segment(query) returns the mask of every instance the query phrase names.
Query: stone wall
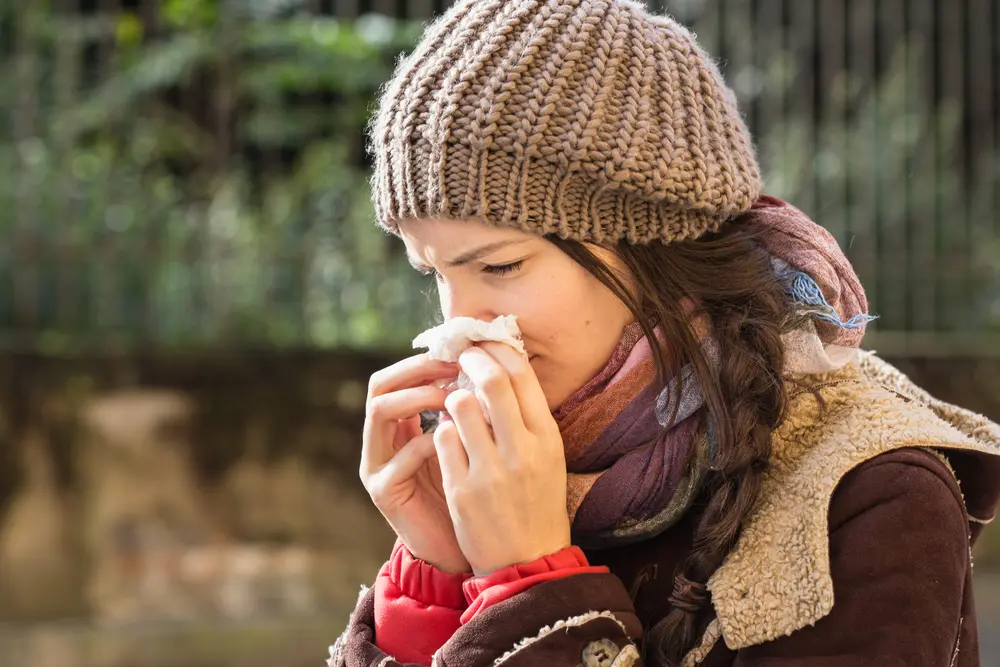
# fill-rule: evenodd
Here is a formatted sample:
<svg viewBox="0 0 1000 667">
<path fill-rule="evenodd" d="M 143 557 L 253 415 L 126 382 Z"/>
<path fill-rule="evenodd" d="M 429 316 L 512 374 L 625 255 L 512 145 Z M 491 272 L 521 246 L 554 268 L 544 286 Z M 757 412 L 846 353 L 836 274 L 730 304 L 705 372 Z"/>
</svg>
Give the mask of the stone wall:
<svg viewBox="0 0 1000 667">
<path fill-rule="evenodd" d="M 387 527 L 365 497 L 356 476 L 367 376 L 392 358 L 357 355 L 258 355 L 86 360 L 58 360 L 20 357 L 3 360 L 6 388 L 0 399 L 0 450 L 7 463 L 0 494 L 3 502 L 0 554 L 0 621 L 22 621 L 87 616 L 111 623 L 194 618 L 250 618 L 331 612 L 353 602 L 358 583 L 369 581 L 393 541 Z"/>
</svg>

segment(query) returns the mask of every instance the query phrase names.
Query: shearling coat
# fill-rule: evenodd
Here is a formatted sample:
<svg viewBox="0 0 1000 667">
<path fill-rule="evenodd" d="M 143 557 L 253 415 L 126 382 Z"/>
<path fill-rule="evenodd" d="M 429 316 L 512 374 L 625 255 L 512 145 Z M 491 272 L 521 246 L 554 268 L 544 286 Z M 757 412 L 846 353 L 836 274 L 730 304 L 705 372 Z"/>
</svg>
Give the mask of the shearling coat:
<svg viewBox="0 0 1000 667">
<path fill-rule="evenodd" d="M 713 606 L 701 617 L 702 641 L 683 661 L 686 666 L 907 667 L 979 666 L 970 546 L 995 514 L 1000 496 L 1000 427 L 981 416 L 934 399 L 876 356 L 862 353 L 859 361 L 831 374 L 805 377 L 819 395 L 791 384 L 788 417 L 774 434 L 773 453 L 758 503 L 735 548 L 708 582 Z M 699 509 L 696 505 L 678 524 L 657 537 L 633 546 L 586 553 L 591 564 L 609 566 L 611 574 L 581 574 L 540 584 L 484 610 L 459 629 L 434 657 L 435 664 L 451 666 L 626 667 L 644 665 L 642 633 L 669 612 L 673 575 L 689 551 Z M 394 667 L 398 664 L 374 644 L 374 595 L 364 592 L 346 630 L 331 650 L 334 667 Z"/>
</svg>

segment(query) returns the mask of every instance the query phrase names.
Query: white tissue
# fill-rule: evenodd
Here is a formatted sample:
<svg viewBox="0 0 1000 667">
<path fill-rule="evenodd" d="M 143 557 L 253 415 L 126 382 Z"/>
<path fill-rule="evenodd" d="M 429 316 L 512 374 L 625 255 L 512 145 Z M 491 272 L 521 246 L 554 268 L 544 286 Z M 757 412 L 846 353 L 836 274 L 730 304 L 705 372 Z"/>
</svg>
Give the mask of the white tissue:
<svg viewBox="0 0 1000 667">
<path fill-rule="evenodd" d="M 505 315 L 488 322 L 468 317 L 460 317 L 452 318 L 440 325 L 421 333 L 412 342 L 414 348 L 427 348 L 430 358 L 450 362 L 457 361 L 461 353 L 476 342 L 487 341 L 501 342 L 510 346 L 524 356 L 526 353 L 515 315 Z M 465 373 L 460 371 L 456 380 L 452 382 L 444 381 L 438 385 L 448 390 L 463 389 L 470 390 L 476 395 L 488 423 L 492 423 L 485 403 L 471 380 Z"/>
<path fill-rule="evenodd" d="M 506 343 L 521 353 L 525 353 L 523 342 L 520 338 L 521 334 L 514 315 L 505 315 L 488 322 L 468 317 L 459 317 L 453 318 L 440 325 L 425 331 L 417 336 L 412 343 L 414 348 L 426 347 L 431 358 L 451 362 L 457 361 L 461 353 L 475 342 L 492 341 Z"/>
</svg>

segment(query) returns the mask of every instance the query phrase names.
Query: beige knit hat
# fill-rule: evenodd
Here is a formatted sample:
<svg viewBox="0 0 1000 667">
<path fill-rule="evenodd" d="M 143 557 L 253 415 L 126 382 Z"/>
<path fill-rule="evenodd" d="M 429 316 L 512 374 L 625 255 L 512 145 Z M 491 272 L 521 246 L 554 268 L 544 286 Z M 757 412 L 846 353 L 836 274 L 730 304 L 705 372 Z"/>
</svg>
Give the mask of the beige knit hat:
<svg viewBox="0 0 1000 667">
<path fill-rule="evenodd" d="M 624 238 L 633 243 L 694 238 L 749 208 L 760 193 L 760 176 L 752 141 L 731 93 L 715 66 L 686 29 L 670 18 L 652 15 L 639 3 L 628 0 L 461 0 L 427 28 L 418 48 L 401 62 L 385 88 L 372 124 L 370 150 L 374 156 L 373 195 L 378 224 L 397 234 L 399 219 L 430 217 L 456 219 L 477 218 L 493 225 L 514 226 L 536 234 L 557 233 L 563 238 L 608 243 Z"/>
</svg>

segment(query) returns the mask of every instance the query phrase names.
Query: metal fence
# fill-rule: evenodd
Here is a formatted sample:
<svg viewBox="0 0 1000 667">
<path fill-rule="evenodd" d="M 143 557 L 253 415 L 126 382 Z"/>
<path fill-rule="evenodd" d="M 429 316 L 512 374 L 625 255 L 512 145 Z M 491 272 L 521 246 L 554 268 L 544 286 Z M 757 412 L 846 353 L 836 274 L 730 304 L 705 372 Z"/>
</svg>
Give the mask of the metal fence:
<svg viewBox="0 0 1000 667">
<path fill-rule="evenodd" d="M 33 3 L 0 6 L 0 131 L 0 164 L 9 176 L 0 186 L 0 341 L 9 346 L 59 349 L 95 345 L 400 345 L 428 315 L 427 285 L 408 274 L 397 247 L 371 227 L 362 132 L 378 85 L 390 74 L 395 55 L 419 35 L 419 22 L 450 4 L 431 0 L 245 0 L 231 3 L 202 0 L 58 0 L 49 10 Z M 764 164 L 767 191 L 798 204 L 839 237 L 866 284 L 876 321 L 869 345 L 899 353 L 939 354 L 1000 352 L 1000 229 L 1000 5 L 992 0 L 669 0 L 650 3 L 691 26 L 739 94 Z"/>
</svg>

